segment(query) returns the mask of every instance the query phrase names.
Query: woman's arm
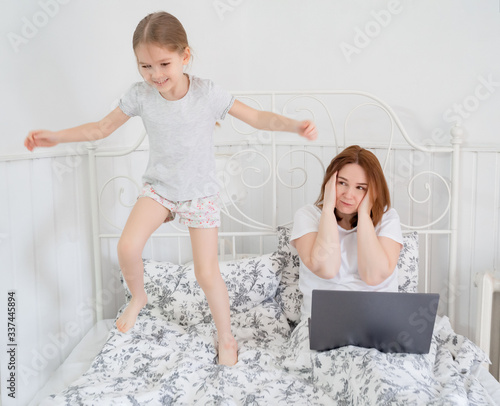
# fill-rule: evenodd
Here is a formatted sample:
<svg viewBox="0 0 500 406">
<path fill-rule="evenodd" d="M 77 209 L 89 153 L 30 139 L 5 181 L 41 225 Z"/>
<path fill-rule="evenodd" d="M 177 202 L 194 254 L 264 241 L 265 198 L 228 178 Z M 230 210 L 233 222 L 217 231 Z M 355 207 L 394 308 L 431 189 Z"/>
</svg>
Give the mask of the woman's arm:
<svg viewBox="0 0 500 406">
<path fill-rule="evenodd" d="M 318 231 L 317 233 L 309 233 L 295 240 L 294 243 L 300 258 L 306 267 L 318 276 L 325 279 L 332 279 L 338 274 L 341 262 L 339 238 L 337 223 L 334 212 L 336 196 L 335 190 L 336 184 L 336 172 L 330 179 L 325 186 L 325 196 Z"/>
<path fill-rule="evenodd" d="M 123 113 L 121 109 L 118 107 L 100 121 L 84 124 L 80 126 L 55 132 L 44 130 L 38 130 L 30 131 L 24 142 L 25 147 L 31 151 L 36 147 L 49 147 L 54 146 L 60 143 L 86 141 L 93 141 L 104 138 L 108 136 L 127 121 L 130 117 Z"/>
<path fill-rule="evenodd" d="M 234 117 L 244 122 L 257 129 L 263 130 L 291 132 L 296 133 L 310 140 L 315 140 L 317 137 L 317 132 L 315 124 L 308 120 L 300 121 L 294 120 L 278 114 L 266 111 L 257 110 L 237 100 L 236 100 L 228 113 Z"/>
<path fill-rule="evenodd" d="M 358 250 L 358 270 L 361 278 L 366 284 L 374 286 L 380 284 L 392 274 L 397 264 L 401 248 L 401 244 L 387 237 L 377 237 L 375 230 L 370 214 L 371 209 L 370 194 L 371 193 L 367 192 L 358 210 L 357 238 Z"/>
</svg>

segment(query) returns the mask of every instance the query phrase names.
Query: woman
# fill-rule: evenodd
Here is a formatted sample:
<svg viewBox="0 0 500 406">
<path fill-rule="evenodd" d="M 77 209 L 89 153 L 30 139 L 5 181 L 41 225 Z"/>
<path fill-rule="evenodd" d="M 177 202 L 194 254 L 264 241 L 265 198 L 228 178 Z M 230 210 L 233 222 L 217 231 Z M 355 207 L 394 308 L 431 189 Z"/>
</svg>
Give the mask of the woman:
<svg viewBox="0 0 500 406">
<path fill-rule="evenodd" d="M 311 297 L 313 289 L 347 290 L 398 291 L 398 285 L 396 267 L 403 240 L 399 217 L 395 209 L 391 208 L 388 187 L 379 161 L 372 152 L 355 145 L 347 148 L 333 159 L 326 171 L 320 195 L 314 205 L 309 204 L 298 210 L 295 216 L 291 239 L 291 243 L 297 250 L 300 258 L 299 287 L 304 296 L 301 313 L 302 319 L 309 317 L 311 310 Z"/>
</svg>

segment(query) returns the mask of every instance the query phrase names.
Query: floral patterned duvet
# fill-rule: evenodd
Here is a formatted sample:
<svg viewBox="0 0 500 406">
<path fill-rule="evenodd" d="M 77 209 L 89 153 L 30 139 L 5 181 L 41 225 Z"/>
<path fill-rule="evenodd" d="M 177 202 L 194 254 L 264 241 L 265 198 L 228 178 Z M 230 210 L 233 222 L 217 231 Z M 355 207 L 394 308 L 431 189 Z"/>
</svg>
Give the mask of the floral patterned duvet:
<svg viewBox="0 0 500 406">
<path fill-rule="evenodd" d="M 351 346 L 324 352 L 316 352 L 308 350 L 308 331 L 306 323 L 301 323 L 291 332 L 275 301 L 270 300 L 249 311 L 233 316 L 233 325 L 239 344 L 239 363 L 233 367 L 223 367 L 215 363 L 214 329 L 212 324 L 201 324 L 183 327 L 151 312 L 147 317 L 139 317 L 137 324 L 130 332 L 124 334 L 113 328 L 106 343 L 86 373 L 63 392 L 46 399 L 41 405 L 306 405 L 489 405 L 482 386 L 470 373 L 471 366 L 481 358 L 482 354 L 470 341 L 453 333 L 446 319 L 438 319 L 430 353 L 425 355 L 397 354 L 384 354 L 377 351 Z"/>
<path fill-rule="evenodd" d="M 483 352 L 466 338 L 454 333 L 446 317 L 437 317 L 429 354 L 385 354 L 376 350 L 350 346 L 323 352 L 310 351 L 307 321 L 300 322 L 297 317 L 301 294 L 295 288 L 298 276 L 296 272 L 297 258 L 284 248 L 282 239 L 277 252 L 264 256 L 221 264 L 221 272 L 226 281 L 230 295 L 233 332 L 239 343 L 239 362 L 231 368 L 216 364 L 216 331 L 203 293 L 195 281 L 192 267 L 181 266 L 145 260 L 145 285 L 149 301 L 140 314 L 134 327 L 128 333 L 121 333 L 115 327 L 110 331 L 107 341 L 86 373 L 64 390 L 45 399 L 43 405 L 301 405 L 489 405 L 487 394 L 471 371 L 477 364 L 487 360 Z"/>
</svg>

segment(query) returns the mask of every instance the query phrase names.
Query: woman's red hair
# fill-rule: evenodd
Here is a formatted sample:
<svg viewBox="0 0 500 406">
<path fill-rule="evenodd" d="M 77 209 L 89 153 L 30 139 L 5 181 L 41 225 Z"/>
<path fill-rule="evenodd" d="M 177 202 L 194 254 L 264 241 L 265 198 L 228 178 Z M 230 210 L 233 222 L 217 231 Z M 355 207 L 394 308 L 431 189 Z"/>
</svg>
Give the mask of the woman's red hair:
<svg viewBox="0 0 500 406">
<path fill-rule="evenodd" d="M 332 160 L 326 171 L 320 193 L 315 205 L 321 208 L 324 197 L 325 185 L 334 173 L 340 171 L 346 164 L 357 164 L 362 167 L 366 175 L 368 182 L 368 189 L 367 193 L 370 193 L 373 204 L 371 212 L 371 218 L 375 227 L 380 222 L 383 215 L 390 207 L 390 196 L 389 191 L 385 177 L 379 161 L 373 153 L 357 145 L 353 145 L 346 148 Z M 350 222 L 353 228 L 357 225 L 357 213 Z M 341 218 L 335 213 L 338 222 Z"/>
</svg>

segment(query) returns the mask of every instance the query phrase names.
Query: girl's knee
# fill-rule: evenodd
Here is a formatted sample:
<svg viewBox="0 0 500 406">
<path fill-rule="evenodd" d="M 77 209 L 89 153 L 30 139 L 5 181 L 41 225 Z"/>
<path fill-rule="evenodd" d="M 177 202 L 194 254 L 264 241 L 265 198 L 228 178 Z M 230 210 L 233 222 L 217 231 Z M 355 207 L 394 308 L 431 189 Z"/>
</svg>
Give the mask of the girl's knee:
<svg viewBox="0 0 500 406">
<path fill-rule="evenodd" d="M 117 253 L 119 258 L 135 257 L 138 255 L 140 256 L 144 247 L 141 247 L 137 242 L 130 238 L 124 237 L 122 236 L 119 240 L 117 246 Z"/>
</svg>

